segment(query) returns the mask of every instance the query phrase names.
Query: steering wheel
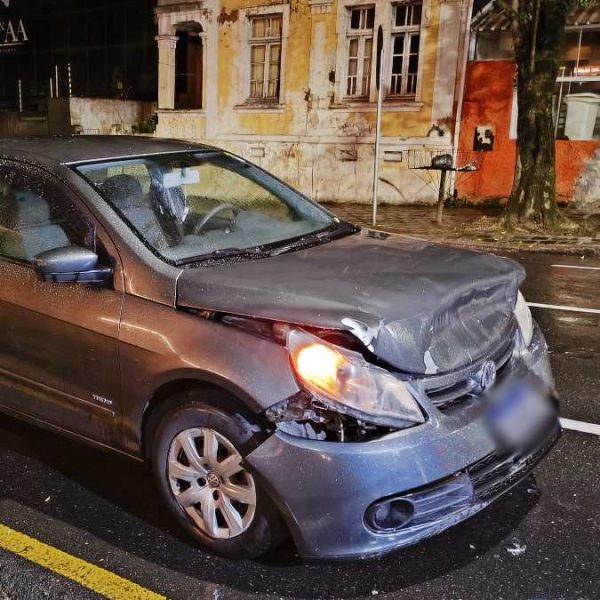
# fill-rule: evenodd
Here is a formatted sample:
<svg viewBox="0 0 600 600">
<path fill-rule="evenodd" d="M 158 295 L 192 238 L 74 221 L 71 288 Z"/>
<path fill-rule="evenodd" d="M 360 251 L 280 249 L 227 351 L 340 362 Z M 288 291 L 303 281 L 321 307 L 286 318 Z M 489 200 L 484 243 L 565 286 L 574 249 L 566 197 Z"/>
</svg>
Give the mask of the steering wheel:
<svg viewBox="0 0 600 600">
<path fill-rule="evenodd" d="M 208 223 L 210 221 L 218 214 L 226 210 L 231 210 L 235 217 L 231 220 L 232 226 L 235 219 L 241 210 L 239 207 L 229 203 L 223 203 L 210 210 L 194 228 L 194 234 L 200 235 Z"/>
</svg>

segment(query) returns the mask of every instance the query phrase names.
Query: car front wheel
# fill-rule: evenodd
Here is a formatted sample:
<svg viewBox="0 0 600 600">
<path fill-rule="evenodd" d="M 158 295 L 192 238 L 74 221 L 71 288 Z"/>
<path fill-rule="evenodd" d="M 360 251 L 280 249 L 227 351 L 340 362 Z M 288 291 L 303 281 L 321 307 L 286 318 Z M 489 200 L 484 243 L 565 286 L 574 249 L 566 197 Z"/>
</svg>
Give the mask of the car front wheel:
<svg viewBox="0 0 600 600">
<path fill-rule="evenodd" d="M 154 437 L 153 450 L 153 471 L 163 498 L 178 521 L 203 547 L 216 554 L 237 558 L 254 558 L 272 549 L 282 538 L 283 526 L 278 512 L 270 499 L 244 465 L 243 458 L 258 446 L 257 430 L 243 417 L 194 399 L 195 394 L 191 393 L 178 400 L 184 401 L 165 416 L 160 423 Z"/>
</svg>

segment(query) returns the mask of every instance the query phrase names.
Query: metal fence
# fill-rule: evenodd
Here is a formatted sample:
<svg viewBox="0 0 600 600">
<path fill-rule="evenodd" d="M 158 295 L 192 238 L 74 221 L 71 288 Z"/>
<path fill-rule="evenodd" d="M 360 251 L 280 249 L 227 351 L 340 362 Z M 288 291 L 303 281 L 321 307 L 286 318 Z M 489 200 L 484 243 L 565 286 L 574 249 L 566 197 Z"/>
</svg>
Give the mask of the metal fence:
<svg viewBox="0 0 600 600">
<path fill-rule="evenodd" d="M 49 132 L 48 119 L 42 116 L 33 116 L 29 117 L 22 114 L 17 111 L 4 111 L 0 113 L 0 137 L 23 137 L 37 135 L 47 135 Z"/>
</svg>

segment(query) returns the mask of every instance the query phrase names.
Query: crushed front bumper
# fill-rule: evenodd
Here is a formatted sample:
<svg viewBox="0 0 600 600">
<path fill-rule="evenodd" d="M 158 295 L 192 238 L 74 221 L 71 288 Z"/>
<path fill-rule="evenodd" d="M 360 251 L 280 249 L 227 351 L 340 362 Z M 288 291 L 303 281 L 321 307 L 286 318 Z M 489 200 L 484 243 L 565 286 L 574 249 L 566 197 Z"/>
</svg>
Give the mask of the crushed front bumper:
<svg viewBox="0 0 600 600">
<path fill-rule="evenodd" d="M 337 443 L 303 439 L 280 432 L 273 435 L 246 458 L 246 462 L 281 508 L 300 554 L 306 558 L 350 558 L 376 555 L 409 545 L 440 532 L 476 513 L 527 475 L 558 439 L 560 428 L 557 420 L 541 441 L 517 454 L 500 454 L 494 439 L 482 419 L 449 417 L 432 409 L 425 424 L 366 443 Z M 389 499 L 405 500 L 413 505 L 414 513 L 405 526 L 393 531 L 376 531 L 367 523 L 366 515 L 370 506 Z M 553 392 L 545 342 L 537 327 L 530 352 L 519 360 L 547 384 L 548 396 Z"/>
</svg>

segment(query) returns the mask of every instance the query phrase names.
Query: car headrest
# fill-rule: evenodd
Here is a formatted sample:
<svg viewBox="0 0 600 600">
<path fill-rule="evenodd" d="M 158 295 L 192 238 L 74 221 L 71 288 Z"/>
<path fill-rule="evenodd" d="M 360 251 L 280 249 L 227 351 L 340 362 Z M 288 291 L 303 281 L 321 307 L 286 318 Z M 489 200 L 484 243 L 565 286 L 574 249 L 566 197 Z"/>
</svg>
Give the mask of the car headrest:
<svg viewBox="0 0 600 600">
<path fill-rule="evenodd" d="M 101 189 L 111 203 L 117 208 L 121 210 L 126 210 L 139 207 L 143 205 L 143 190 L 141 185 L 135 177 L 125 174 L 120 174 L 108 178 L 102 185 Z"/>
<path fill-rule="evenodd" d="M 19 190 L 14 193 L 15 204 L 12 213 L 13 226 L 16 228 L 50 225 L 50 209 L 47 201 L 31 191 Z"/>
</svg>

